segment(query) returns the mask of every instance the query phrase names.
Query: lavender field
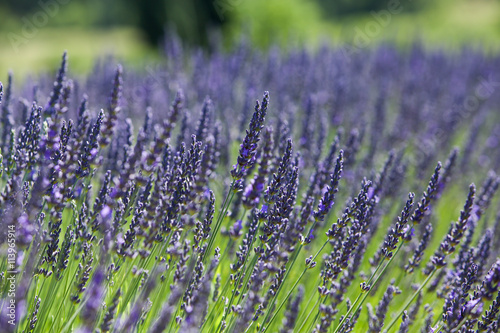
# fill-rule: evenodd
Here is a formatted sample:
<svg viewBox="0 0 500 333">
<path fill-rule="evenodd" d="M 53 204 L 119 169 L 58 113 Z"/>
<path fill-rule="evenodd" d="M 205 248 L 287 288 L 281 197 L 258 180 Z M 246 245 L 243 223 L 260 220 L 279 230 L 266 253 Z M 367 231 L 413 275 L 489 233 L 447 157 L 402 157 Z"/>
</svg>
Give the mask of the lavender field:
<svg viewBox="0 0 500 333">
<path fill-rule="evenodd" d="M 113 59 L 100 60 L 84 77 L 71 74 L 71 54 L 64 53 L 58 73 L 34 76 L 19 83 L 11 72 L 0 87 L 0 195 L 0 332 L 268 332 L 499 332 L 500 318 L 500 201 L 496 192 L 500 183 L 500 56 L 466 48 L 454 52 L 428 49 L 417 43 L 405 51 L 388 45 L 347 52 L 342 48 L 323 47 L 314 52 L 303 49 L 258 51 L 243 42 L 231 52 L 207 52 L 183 46 L 174 36 L 165 43 L 162 60 L 141 71 L 117 64 Z"/>
</svg>

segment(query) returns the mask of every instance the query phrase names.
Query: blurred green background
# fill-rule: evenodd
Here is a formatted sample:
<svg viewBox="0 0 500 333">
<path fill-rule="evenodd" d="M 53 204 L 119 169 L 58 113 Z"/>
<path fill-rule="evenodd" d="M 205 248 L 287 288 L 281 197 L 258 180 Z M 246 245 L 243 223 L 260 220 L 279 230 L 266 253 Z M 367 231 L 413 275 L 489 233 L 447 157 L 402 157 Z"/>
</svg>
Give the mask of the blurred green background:
<svg viewBox="0 0 500 333">
<path fill-rule="evenodd" d="M 28 74 L 55 68 L 64 49 L 69 51 L 72 72 L 80 73 L 90 68 L 97 56 L 113 55 L 129 66 L 139 66 L 152 59 L 158 59 L 165 31 L 175 31 L 186 44 L 200 46 L 209 50 L 215 42 L 221 42 L 228 50 L 244 36 L 256 47 L 265 48 L 277 43 L 282 48 L 306 45 L 312 49 L 325 42 L 347 46 L 368 47 L 384 41 L 394 42 L 403 47 L 417 38 L 426 45 L 449 48 L 459 48 L 465 45 L 493 50 L 497 50 L 500 40 L 500 2 L 496 0 L 354 0 L 150 0 L 146 1 L 134 0 L 3 0 L 0 4 L 0 79 L 4 79 L 8 70 L 12 69 L 17 77 L 24 77 Z"/>
</svg>

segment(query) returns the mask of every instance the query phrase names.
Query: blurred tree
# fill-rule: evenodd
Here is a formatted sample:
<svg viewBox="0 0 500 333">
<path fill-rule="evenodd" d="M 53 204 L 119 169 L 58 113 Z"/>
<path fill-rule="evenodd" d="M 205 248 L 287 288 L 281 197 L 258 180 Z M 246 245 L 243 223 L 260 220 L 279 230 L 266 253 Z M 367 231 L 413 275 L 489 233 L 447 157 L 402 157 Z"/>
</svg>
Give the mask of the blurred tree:
<svg viewBox="0 0 500 333">
<path fill-rule="evenodd" d="M 36 1 L 28 0 L 7 0 L 5 5 L 6 5 L 9 10 L 13 13 L 21 16 L 31 12 L 35 10 L 40 7 Z"/>
<path fill-rule="evenodd" d="M 126 1 L 129 8 L 137 17 L 137 25 L 145 35 L 151 44 L 156 45 L 162 41 L 165 27 L 174 27 L 181 38 L 190 43 L 195 44 L 208 45 L 208 33 L 214 27 L 218 27 L 223 24 L 215 11 L 212 0 L 149 0 L 145 1 L 137 0 L 116 0 L 119 1 Z"/>
<path fill-rule="evenodd" d="M 149 0 L 145 1 L 137 0 L 125 0 L 130 3 L 131 10 L 137 14 L 137 24 L 147 38 L 149 43 L 156 45 L 161 41 L 163 35 L 165 22 L 167 21 L 167 8 L 165 0 Z"/>
<path fill-rule="evenodd" d="M 214 0 L 109 0 L 105 1 L 97 0 L 71 0 L 58 7 L 67 13 L 77 11 L 79 15 L 70 15 L 74 17 L 79 17 L 83 18 L 70 24 L 75 25 L 92 25 L 100 27 L 110 27 L 120 25 L 133 25 L 140 29 L 149 43 L 156 45 L 162 41 L 165 27 L 174 27 L 182 38 L 188 42 L 194 44 L 208 45 L 208 36 L 211 29 L 220 27 L 224 23 L 218 15 L 214 6 Z M 9 12 L 20 18 L 43 9 L 42 5 L 51 2 L 57 2 L 57 0 L 2 0 L 0 4 L 0 8 L 6 8 Z M 68 24 L 67 20 L 57 16 L 51 19 L 50 24 L 55 25 Z"/>
<path fill-rule="evenodd" d="M 218 15 L 214 6 L 215 0 L 185 0 L 181 1 L 175 0 L 166 0 L 167 18 L 166 22 L 168 26 L 174 26 L 181 38 L 192 44 L 208 45 L 210 31 L 220 27 L 228 21 L 226 20 L 223 21 Z"/>
</svg>

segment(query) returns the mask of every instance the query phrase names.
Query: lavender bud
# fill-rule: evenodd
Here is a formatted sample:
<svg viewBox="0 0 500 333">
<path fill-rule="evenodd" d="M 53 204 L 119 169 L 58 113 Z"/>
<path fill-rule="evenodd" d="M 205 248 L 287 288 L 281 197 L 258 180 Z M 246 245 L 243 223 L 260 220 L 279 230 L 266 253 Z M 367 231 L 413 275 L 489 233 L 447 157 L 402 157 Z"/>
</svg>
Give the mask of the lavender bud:
<svg viewBox="0 0 500 333">
<path fill-rule="evenodd" d="M 199 141 L 205 141 L 207 134 L 208 130 L 208 126 L 209 126 L 211 122 L 211 118 L 213 111 L 213 107 L 212 102 L 208 96 L 205 99 L 202 109 L 200 118 L 197 124 L 197 129 L 196 127 L 195 134 Z"/>
<path fill-rule="evenodd" d="M 292 156 L 292 151 L 293 147 L 292 140 L 288 138 L 286 149 L 280 161 L 278 169 L 276 173 L 274 173 L 272 178 L 265 192 L 264 197 L 267 206 L 268 206 L 276 202 L 278 198 L 278 194 L 280 189 L 283 185 L 284 180 L 286 171 L 289 166 Z"/>
<path fill-rule="evenodd" d="M 456 245 L 458 245 L 466 230 L 468 221 L 471 215 L 474 199 L 476 189 L 474 184 L 471 184 L 469 188 L 469 192 L 464 208 L 461 212 L 459 220 L 451 226 L 450 230 L 441 244 L 440 249 L 441 253 L 437 253 L 432 257 L 431 261 L 434 266 L 438 268 L 443 267 L 446 263 L 444 260 L 446 255 L 454 252 Z"/>
<path fill-rule="evenodd" d="M 60 109 L 60 106 L 56 103 L 58 103 L 63 92 L 63 85 L 66 79 L 67 67 L 67 60 L 68 58 L 66 50 L 63 54 L 62 59 L 61 65 L 59 69 L 54 83 L 52 93 L 51 91 L 50 97 L 44 109 L 46 113 L 50 116 L 55 115 L 56 111 Z"/>
<path fill-rule="evenodd" d="M 269 94 L 266 90 L 261 104 L 257 103 L 255 107 L 255 111 L 249 125 L 249 129 L 245 132 L 247 133 L 240 148 L 238 160 L 236 165 L 234 165 L 231 174 L 234 180 L 239 184 L 242 178 L 246 176 L 248 170 L 255 162 L 255 156 L 260 135 L 266 115 L 269 102 Z"/>
<path fill-rule="evenodd" d="M 123 84 L 122 79 L 122 66 L 118 65 L 115 73 L 112 90 L 107 110 L 108 112 L 103 122 L 103 128 L 99 143 L 100 146 L 103 147 L 107 146 L 111 141 L 111 139 L 117 119 L 117 116 L 121 109 L 119 103 L 122 93 L 122 88 Z"/>
<path fill-rule="evenodd" d="M 408 263 L 405 267 L 406 273 L 411 273 L 419 266 L 423 256 L 424 252 L 428 245 L 432 236 L 432 224 L 428 223 L 425 228 L 425 230 L 419 243 Z"/>
<path fill-rule="evenodd" d="M 273 151 L 274 144 L 272 134 L 272 127 L 268 127 L 264 133 L 264 146 L 263 146 L 259 169 L 252 180 L 250 182 L 245 189 L 243 193 L 243 204 L 246 209 L 251 209 L 257 206 L 260 201 L 260 197 L 263 193 L 265 184 L 270 170 L 270 164 L 273 154 L 272 149 Z"/>
<path fill-rule="evenodd" d="M 323 221 L 325 217 L 333 206 L 336 192 L 338 192 L 338 186 L 340 179 L 342 175 L 344 151 L 340 150 L 337 160 L 334 172 L 332 173 L 330 183 L 327 187 L 327 189 L 320 200 L 318 205 L 318 209 L 314 212 L 314 216 L 317 221 Z"/>
<path fill-rule="evenodd" d="M 411 218 L 413 225 L 418 225 L 422 220 L 427 210 L 430 209 L 430 205 L 432 200 L 435 196 L 439 182 L 439 176 L 441 168 L 441 164 L 442 163 L 438 162 L 427 188 L 427 191 L 425 191 L 420 202 L 418 204 L 416 209 L 413 214 Z M 411 238 L 406 240 L 408 241 L 412 239 Z"/>
</svg>

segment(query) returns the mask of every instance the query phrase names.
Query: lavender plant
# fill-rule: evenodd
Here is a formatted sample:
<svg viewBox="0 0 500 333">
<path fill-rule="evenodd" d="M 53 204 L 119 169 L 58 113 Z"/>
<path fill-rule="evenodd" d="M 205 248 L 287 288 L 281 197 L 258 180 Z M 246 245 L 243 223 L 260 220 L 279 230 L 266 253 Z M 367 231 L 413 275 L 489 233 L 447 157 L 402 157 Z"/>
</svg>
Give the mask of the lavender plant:
<svg viewBox="0 0 500 333">
<path fill-rule="evenodd" d="M 72 76 L 70 55 L 64 54 L 55 78 L 43 75 L 21 81 L 9 72 L 5 85 L 0 85 L 0 332 L 9 332 L 379 332 L 497 332 L 500 326 L 499 183 L 500 151 L 498 137 L 500 96 L 490 75 L 497 72 L 500 56 L 465 49 L 456 53 L 427 50 L 417 43 L 406 53 L 389 46 L 361 50 L 347 58 L 338 48 L 323 47 L 318 53 L 302 50 L 257 52 L 244 43 L 226 54 L 215 47 L 211 54 L 181 46 L 175 36 L 169 35 L 158 71 L 147 73 L 118 65 L 111 58 L 101 62 L 82 79 Z"/>
</svg>

